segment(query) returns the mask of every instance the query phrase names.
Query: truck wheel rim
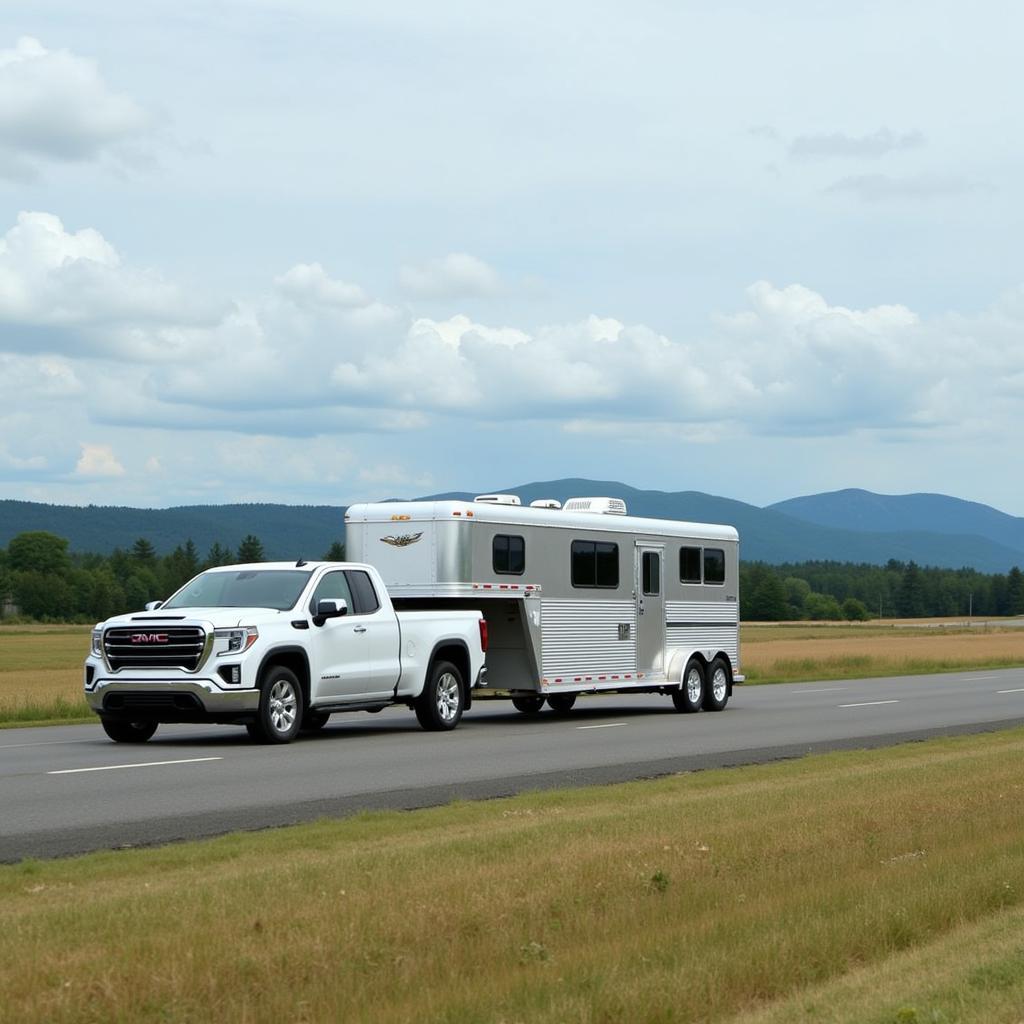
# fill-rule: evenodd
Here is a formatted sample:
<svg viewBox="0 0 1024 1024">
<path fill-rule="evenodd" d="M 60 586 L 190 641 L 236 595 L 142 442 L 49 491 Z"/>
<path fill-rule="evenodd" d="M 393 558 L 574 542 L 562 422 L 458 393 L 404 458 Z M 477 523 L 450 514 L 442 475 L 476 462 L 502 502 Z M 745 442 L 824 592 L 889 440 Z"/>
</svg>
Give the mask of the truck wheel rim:
<svg viewBox="0 0 1024 1024">
<path fill-rule="evenodd" d="M 453 720 L 457 713 L 460 701 L 459 684 L 456 678 L 450 673 L 444 673 L 437 682 L 437 707 L 440 717 L 447 722 Z"/>
<path fill-rule="evenodd" d="M 686 687 L 688 700 L 692 703 L 697 703 L 701 697 L 701 681 L 699 672 L 695 667 L 687 674 Z"/>
<path fill-rule="evenodd" d="M 715 701 L 720 703 L 725 699 L 727 690 L 727 678 L 724 669 L 719 667 L 714 673 L 712 681 L 712 688 Z"/>
<path fill-rule="evenodd" d="M 288 681 L 280 680 L 273 685 L 270 693 L 269 706 L 270 721 L 277 732 L 287 732 L 295 721 L 297 708 L 297 702 L 294 689 Z"/>
</svg>

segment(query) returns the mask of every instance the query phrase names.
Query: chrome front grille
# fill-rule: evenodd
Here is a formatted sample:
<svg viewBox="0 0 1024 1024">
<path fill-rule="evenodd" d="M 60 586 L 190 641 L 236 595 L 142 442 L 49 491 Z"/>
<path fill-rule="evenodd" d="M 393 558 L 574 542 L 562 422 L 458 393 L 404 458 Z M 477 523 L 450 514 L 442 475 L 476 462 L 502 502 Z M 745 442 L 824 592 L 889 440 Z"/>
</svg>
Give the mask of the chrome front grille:
<svg viewBox="0 0 1024 1024">
<path fill-rule="evenodd" d="M 104 648 L 107 664 L 112 671 L 128 668 L 179 668 L 191 672 L 196 671 L 205 659 L 207 648 L 207 635 L 204 629 L 194 626 L 163 626 L 147 623 L 145 627 L 112 627 L 104 633 Z"/>
</svg>

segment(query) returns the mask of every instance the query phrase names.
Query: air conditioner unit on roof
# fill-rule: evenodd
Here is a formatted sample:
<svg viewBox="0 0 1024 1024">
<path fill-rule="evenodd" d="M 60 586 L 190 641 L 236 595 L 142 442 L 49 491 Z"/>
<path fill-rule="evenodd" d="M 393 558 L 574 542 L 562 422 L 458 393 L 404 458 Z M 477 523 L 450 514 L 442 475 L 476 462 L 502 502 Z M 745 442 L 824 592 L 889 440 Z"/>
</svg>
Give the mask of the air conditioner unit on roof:
<svg viewBox="0 0 1024 1024">
<path fill-rule="evenodd" d="M 509 494 L 485 494 L 474 497 L 475 502 L 505 505 L 517 506 L 521 505 L 521 501 L 518 496 Z"/>
<path fill-rule="evenodd" d="M 530 507 L 533 508 L 552 509 L 557 510 L 562 508 L 561 504 L 557 499 L 542 498 L 530 502 Z"/>
<path fill-rule="evenodd" d="M 625 502 L 621 498 L 607 497 L 577 497 L 568 499 L 564 505 L 564 511 L 590 512 L 602 514 L 621 515 L 628 515 Z"/>
</svg>

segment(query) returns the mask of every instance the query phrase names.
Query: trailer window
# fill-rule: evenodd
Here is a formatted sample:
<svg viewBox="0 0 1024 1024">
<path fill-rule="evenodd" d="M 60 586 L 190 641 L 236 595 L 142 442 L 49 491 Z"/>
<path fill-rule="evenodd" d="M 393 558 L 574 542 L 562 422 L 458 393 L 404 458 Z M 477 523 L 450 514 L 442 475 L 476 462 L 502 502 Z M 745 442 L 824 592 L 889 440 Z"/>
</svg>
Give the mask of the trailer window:
<svg viewBox="0 0 1024 1024">
<path fill-rule="evenodd" d="M 578 588 L 617 588 L 619 584 L 619 559 L 618 545 L 613 543 L 586 541 L 573 541 L 571 548 L 571 578 L 572 586 Z"/>
<path fill-rule="evenodd" d="M 723 584 L 725 580 L 725 550 L 719 549 L 705 548 L 704 553 L 704 583 L 709 584 Z"/>
<path fill-rule="evenodd" d="M 643 552 L 642 559 L 642 594 L 647 595 L 660 595 L 660 555 L 656 552 Z"/>
<path fill-rule="evenodd" d="M 346 574 L 353 593 L 355 605 L 354 612 L 358 614 L 368 614 L 376 611 L 380 608 L 380 603 L 368 574 L 364 571 L 354 570 L 347 570 Z"/>
<path fill-rule="evenodd" d="M 525 569 L 525 542 L 523 537 L 511 535 L 497 535 L 493 538 L 492 549 L 492 561 L 493 571 L 497 574 L 507 574 L 522 575 Z"/>
<path fill-rule="evenodd" d="M 680 551 L 680 583 L 701 583 L 701 549 L 697 547 L 682 547 Z"/>
</svg>

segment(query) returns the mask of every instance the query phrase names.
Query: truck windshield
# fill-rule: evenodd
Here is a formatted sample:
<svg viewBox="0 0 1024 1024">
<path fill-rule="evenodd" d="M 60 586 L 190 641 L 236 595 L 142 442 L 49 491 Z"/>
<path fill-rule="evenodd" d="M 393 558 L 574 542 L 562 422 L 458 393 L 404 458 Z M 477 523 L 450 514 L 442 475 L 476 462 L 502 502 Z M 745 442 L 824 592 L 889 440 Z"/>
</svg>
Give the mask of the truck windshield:
<svg viewBox="0 0 1024 1024">
<path fill-rule="evenodd" d="M 162 609 L 197 607 L 253 607 L 286 610 L 294 606 L 311 575 L 310 571 L 294 570 L 249 570 L 235 571 L 207 571 L 192 580 L 162 605 Z"/>
</svg>

